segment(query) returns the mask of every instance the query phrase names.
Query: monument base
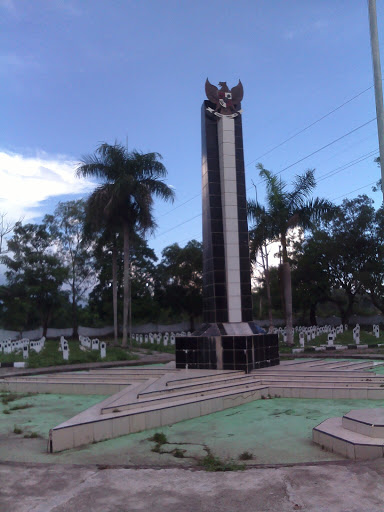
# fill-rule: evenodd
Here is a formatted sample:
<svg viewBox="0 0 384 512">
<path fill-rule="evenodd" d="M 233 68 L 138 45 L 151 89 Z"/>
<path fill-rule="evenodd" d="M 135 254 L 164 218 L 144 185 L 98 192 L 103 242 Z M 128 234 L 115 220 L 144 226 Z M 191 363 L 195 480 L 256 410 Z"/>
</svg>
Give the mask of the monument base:
<svg viewBox="0 0 384 512">
<path fill-rule="evenodd" d="M 253 322 L 247 323 L 205 324 L 191 336 L 176 337 L 176 368 L 232 370 L 240 370 L 248 373 L 254 369 L 279 365 L 278 334 L 266 334 Z"/>
</svg>

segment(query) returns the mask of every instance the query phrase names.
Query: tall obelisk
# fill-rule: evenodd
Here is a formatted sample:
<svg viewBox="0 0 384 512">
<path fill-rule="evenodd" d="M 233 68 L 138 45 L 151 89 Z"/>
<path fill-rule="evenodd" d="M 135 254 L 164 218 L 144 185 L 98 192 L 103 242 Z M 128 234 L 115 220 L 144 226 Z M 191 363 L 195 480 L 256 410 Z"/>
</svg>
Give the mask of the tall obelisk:
<svg viewBox="0 0 384 512">
<path fill-rule="evenodd" d="M 241 101 L 243 97 L 243 88 L 241 82 L 230 90 L 225 82 L 219 82 L 220 90 L 207 80 L 205 88 L 208 99 L 203 102 L 202 109 L 202 195 L 203 217 L 203 261 L 204 325 L 190 337 L 176 338 L 176 367 L 200 368 L 241 369 L 247 371 L 264 366 L 279 364 L 278 343 L 277 335 L 267 334 L 252 321 L 252 305 L 245 180 L 245 175 L 241 113 Z"/>
</svg>

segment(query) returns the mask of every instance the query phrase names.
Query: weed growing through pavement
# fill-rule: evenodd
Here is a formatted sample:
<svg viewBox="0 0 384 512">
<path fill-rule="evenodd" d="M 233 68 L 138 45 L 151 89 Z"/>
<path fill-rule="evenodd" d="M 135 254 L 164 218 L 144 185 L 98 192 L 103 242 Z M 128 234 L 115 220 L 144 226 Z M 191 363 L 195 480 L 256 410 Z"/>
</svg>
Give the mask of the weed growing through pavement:
<svg viewBox="0 0 384 512">
<path fill-rule="evenodd" d="M 238 458 L 243 461 L 248 460 L 252 460 L 253 458 L 253 454 L 247 451 L 245 451 L 241 453 Z"/>
<path fill-rule="evenodd" d="M 17 406 L 10 407 L 11 412 L 12 411 L 19 410 L 21 410 L 33 407 L 33 405 L 31 404 L 26 404 Z"/>
<path fill-rule="evenodd" d="M 200 464 L 206 471 L 215 472 L 240 471 L 245 469 L 245 465 L 236 463 L 233 459 L 226 459 L 224 460 L 212 454 L 210 450 L 206 447 L 207 455 L 200 460 Z"/>
<path fill-rule="evenodd" d="M 165 434 L 161 432 L 156 432 L 149 440 L 154 442 L 160 445 L 165 444 L 168 442 L 167 438 Z"/>
<path fill-rule="evenodd" d="M 27 433 L 22 437 L 27 438 L 38 438 L 41 436 L 38 433 L 34 432 L 29 432 L 31 433 Z"/>
</svg>

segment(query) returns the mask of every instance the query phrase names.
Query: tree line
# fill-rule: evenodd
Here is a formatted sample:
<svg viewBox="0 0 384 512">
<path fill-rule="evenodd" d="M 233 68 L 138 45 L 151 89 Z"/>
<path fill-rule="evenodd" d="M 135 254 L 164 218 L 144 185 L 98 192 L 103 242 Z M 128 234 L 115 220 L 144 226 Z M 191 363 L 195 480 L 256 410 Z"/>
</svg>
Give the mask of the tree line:
<svg viewBox="0 0 384 512">
<path fill-rule="evenodd" d="M 116 343 L 121 329 L 123 345 L 127 343 L 132 323 L 156 322 L 165 323 L 189 319 L 192 330 L 202 314 L 203 263 L 202 244 L 193 239 L 182 248 L 175 242 L 164 249 L 160 261 L 145 239 L 157 227 L 153 212 L 154 197 L 172 202 L 175 193 L 165 184 L 166 170 L 158 153 L 128 152 L 125 146 L 101 144 L 94 154 L 84 157 L 76 170 L 76 175 L 96 178 L 98 185 L 87 199 L 59 203 L 52 215 L 46 215 L 39 224 L 17 222 L 12 228 L 0 214 L 1 261 L 6 267 L 6 283 L 0 287 L 0 324 L 3 328 L 24 331 L 41 325 L 45 334 L 48 327 L 73 327 L 73 336 L 78 337 L 78 324 L 98 326 L 113 324 Z M 250 200 L 248 205 L 250 253 L 253 269 L 262 268 L 255 273 L 254 302 L 254 318 L 269 318 L 271 325 L 274 316 L 284 314 L 287 326 L 292 326 L 294 315 L 301 323 L 315 324 L 317 313 L 339 314 L 345 324 L 357 306 L 384 313 L 384 207 L 375 210 L 372 199 L 365 195 L 345 200 L 337 207 L 325 199 L 311 197 L 316 185 L 313 169 L 295 177 L 291 186 L 259 164 L 260 175 L 266 184 L 266 199 L 264 204 Z M 277 241 L 279 245 L 280 264 L 276 265 L 274 254 Z"/>
<path fill-rule="evenodd" d="M 267 193 L 266 206 L 250 200 L 248 207 L 249 217 L 252 225 L 250 231 L 250 247 L 252 260 L 261 266 L 257 296 L 266 306 L 255 313 L 260 317 L 267 315 L 271 325 L 273 313 L 283 314 L 288 327 L 292 326 L 292 303 L 297 322 L 316 326 L 317 313 L 340 316 L 343 324 L 347 323 L 354 312 L 384 313 L 384 205 L 375 210 L 373 200 L 364 194 L 352 199 L 344 199 L 341 205 L 337 206 L 324 199 L 310 197 L 316 184 L 313 169 L 296 177 L 290 190 L 285 182 L 259 165 L 261 177 L 265 180 Z M 280 265 L 270 266 L 273 242 L 279 242 Z"/>
<path fill-rule="evenodd" d="M 0 321 L 3 326 L 21 331 L 41 325 L 45 336 L 49 325 L 59 325 L 70 318 L 75 338 L 78 334 L 79 320 L 90 325 L 113 321 L 115 342 L 118 337 L 118 326 L 122 324 L 122 345 L 127 344 L 132 315 L 138 320 L 155 320 L 162 316 L 187 312 L 192 319 L 201 309 L 202 265 L 201 244 L 193 240 L 181 249 L 176 243 L 164 249 L 162 259 L 158 264 L 154 251 L 148 247 L 145 236 L 156 228 L 153 212 L 154 198 L 173 201 L 175 192 L 164 182 L 167 172 L 158 153 L 130 152 L 120 144 L 111 145 L 104 143 L 99 146 L 94 154 L 85 156 L 75 170 L 78 177 L 92 177 L 99 183 L 88 199 L 59 203 L 53 215 L 46 215 L 39 224 L 17 222 L 13 228 L 13 234 L 7 241 L 7 252 L 0 257 L 6 268 L 6 284 L 0 287 Z M 187 265 L 181 265 L 181 260 L 188 261 Z"/>
</svg>

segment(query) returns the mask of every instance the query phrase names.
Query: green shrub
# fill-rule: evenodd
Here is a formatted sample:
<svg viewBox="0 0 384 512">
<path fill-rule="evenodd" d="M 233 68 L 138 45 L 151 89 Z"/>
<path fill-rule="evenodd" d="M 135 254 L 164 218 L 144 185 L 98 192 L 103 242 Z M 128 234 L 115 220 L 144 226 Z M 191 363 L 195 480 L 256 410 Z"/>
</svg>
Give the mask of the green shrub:
<svg viewBox="0 0 384 512">
<path fill-rule="evenodd" d="M 150 438 L 148 439 L 160 445 L 166 444 L 168 442 L 165 434 L 161 432 L 157 432 Z"/>
<path fill-rule="evenodd" d="M 246 469 L 244 465 L 237 464 L 236 462 L 231 459 L 223 460 L 209 452 L 200 462 L 203 467 L 206 471 L 215 472 L 237 471 Z"/>
<path fill-rule="evenodd" d="M 241 453 L 238 458 L 243 461 L 248 460 L 252 460 L 253 458 L 253 454 L 249 452 L 245 451 L 246 452 Z"/>
</svg>

